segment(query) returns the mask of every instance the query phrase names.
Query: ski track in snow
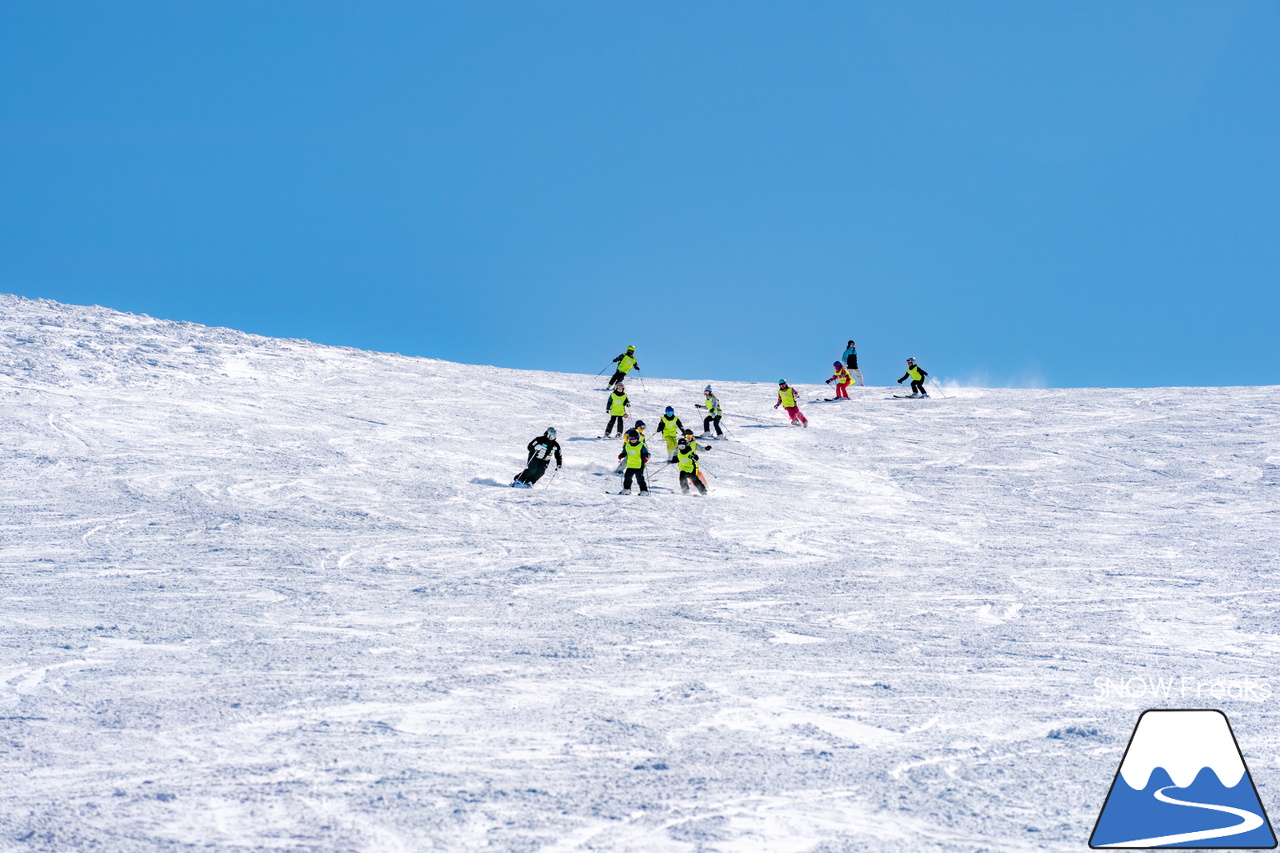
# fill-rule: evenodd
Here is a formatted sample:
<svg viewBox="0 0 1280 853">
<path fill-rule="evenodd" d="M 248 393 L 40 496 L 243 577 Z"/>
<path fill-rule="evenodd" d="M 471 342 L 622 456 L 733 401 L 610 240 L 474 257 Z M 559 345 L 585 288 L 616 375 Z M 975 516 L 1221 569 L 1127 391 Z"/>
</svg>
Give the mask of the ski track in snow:
<svg viewBox="0 0 1280 853">
<path fill-rule="evenodd" d="M 806 407 L 810 429 L 787 428 L 768 384 L 715 383 L 733 439 L 705 454 L 710 496 L 610 497 L 618 441 L 593 441 L 606 422 L 599 378 L 461 365 L 251 335 L 0 295 L 0 509 L 0 776 L 9 782 L 0 812 L 0 850 L 525 850 L 529 851 L 1083 850 L 1144 699 L 1098 698 L 1094 679 L 1145 674 L 1271 681 L 1276 670 L 1278 582 L 1272 575 L 1280 526 L 1280 389 L 952 390 L 950 398 L 902 402 L 885 387 L 852 388 L 853 401 Z M 500 489 L 522 466 L 526 441 L 554 423 L 567 464 L 549 489 Z M 1276 704 L 1169 701 L 1168 707 L 1225 706 L 1249 756 L 1276 754 Z M 654 420 L 668 403 L 692 426 L 704 382 L 652 379 L 631 391 L 637 415 Z M 1251 763 L 1265 803 L 1274 767 Z M 655 486 L 675 487 L 674 466 L 655 476 Z"/>
</svg>

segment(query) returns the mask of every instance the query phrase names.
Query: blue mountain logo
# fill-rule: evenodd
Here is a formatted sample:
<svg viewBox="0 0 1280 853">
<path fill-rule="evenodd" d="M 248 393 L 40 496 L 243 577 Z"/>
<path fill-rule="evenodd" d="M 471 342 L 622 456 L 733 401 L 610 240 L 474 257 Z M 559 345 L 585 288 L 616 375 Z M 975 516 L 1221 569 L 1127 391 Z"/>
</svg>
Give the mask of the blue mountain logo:
<svg viewBox="0 0 1280 853">
<path fill-rule="evenodd" d="M 1225 714 L 1216 710 L 1148 710 L 1140 716 L 1088 845 L 1095 849 L 1134 848 L 1200 848 L 1204 849 L 1275 848 L 1278 844 Z"/>
</svg>

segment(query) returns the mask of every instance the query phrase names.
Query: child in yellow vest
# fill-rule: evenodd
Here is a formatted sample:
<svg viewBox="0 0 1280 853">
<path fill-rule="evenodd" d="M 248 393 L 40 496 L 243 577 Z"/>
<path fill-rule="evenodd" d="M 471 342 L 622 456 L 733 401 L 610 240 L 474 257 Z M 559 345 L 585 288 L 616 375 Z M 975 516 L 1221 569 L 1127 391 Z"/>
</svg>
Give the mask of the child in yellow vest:
<svg viewBox="0 0 1280 853">
<path fill-rule="evenodd" d="M 648 496 L 648 491 L 644 468 L 650 456 L 648 449 L 641 440 L 637 431 L 633 429 L 627 432 L 627 437 L 623 452 L 619 454 L 619 459 L 625 461 L 626 466 L 622 491 L 618 494 L 626 495 L 630 494 L 633 478 L 638 481 L 641 496 Z"/>
<path fill-rule="evenodd" d="M 616 424 L 618 437 L 622 437 L 625 427 L 625 419 L 629 418 L 629 399 L 625 392 L 624 384 L 619 382 L 611 392 L 606 403 L 606 413 L 610 415 L 610 419 L 606 427 L 605 438 L 609 438 Z"/>
<path fill-rule="evenodd" d="M 793 425 L 799 425 L 807 427 L 807 419 L 799 409 L 796 398 L 794 389 L 787 385 L 786 380 L 778 380 L 778 399 L 773 408 L 778 408 L 781 404 L 787 412 Z"/>
<path fill-rule="evenodd" d="M 703 482 L 698 464 L 698 455 L 695 448 L 686 440 L 682 438 L 678 441 L 674 459 L 678 465 L 680 489 L 684 494 L 688 494 L 690 483 L 695 487 L 700 495 L 705 495 L 707 490 Z"/>
<path fill-rule="evenodd" d="M 665 441 L 668 457 L 674 452 L 679 436 L 684 428 L 680 420 L 675 414 L 672 407 L 668 406 L 659 421 L 659 431 Z"/>
<path fill-rule="evenodd" d="M 852 378 L 842 363 L 837 361 L 833 363 L 834 375 L 827 380 L 826 383 L 836 382 L 835 399 L 850 399 L 848 395 L 847 388 L 852 382 Z"/>
<path fill-rule="evenodd" d="M 898 384 L 909 378 L 911 379 L 911 386 L 912 393 L 909 397 L 915 397 L 926 398 L 929 396 L 925 388 L 925 377 L 929 374 L 918 366 L 913 358 L 907 358 L 907 371 L 901 379 L 897 380 Z"/>
</svg>

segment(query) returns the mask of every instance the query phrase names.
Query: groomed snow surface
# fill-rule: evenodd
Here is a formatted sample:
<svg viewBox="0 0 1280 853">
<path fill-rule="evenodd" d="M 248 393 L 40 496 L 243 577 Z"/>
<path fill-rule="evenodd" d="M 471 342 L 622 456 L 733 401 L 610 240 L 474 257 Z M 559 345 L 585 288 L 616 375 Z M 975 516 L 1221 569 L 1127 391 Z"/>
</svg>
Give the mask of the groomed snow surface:
<svg viewBox="0 0 1280 853">
<path fill-rule="evenodd" d="M 851 403 L 804 404 L 811 428 L 788 427 L 767 384 L 647 379 L 630 384 L 637 413 L 652 424 L 667 404 L 690 424 L 704 383 L 714 382 L 732 437 L 706 454 L 710 496 L 681 497 L 672 467 L 654 475 L 651 498 L 609 496 L 618 442 L 596 440 L 606 422 L 601 378 L 463 365 L 335 348 L 3 295 L 0 299 L 0 639 L 0 851 L 308 850 L 325 851 L 865 851 L 1084 849 L 1140 711 L 1150 707 L 1221 707 L 1229 716 L 1265 805 L 1275 814 L 1280 737 L 1276 555 L 1280 534 L 1280 388 L 953 390 L 948 399 L 892 400 L 896 376 L 874 375 Z M 528 440 L 551 424 L 559 430 L 566 467 L 546 489 L 510 490 Z M 1146 678 L 1182 679 L 1168 699 L 1111 690 Z"/>
</svg>

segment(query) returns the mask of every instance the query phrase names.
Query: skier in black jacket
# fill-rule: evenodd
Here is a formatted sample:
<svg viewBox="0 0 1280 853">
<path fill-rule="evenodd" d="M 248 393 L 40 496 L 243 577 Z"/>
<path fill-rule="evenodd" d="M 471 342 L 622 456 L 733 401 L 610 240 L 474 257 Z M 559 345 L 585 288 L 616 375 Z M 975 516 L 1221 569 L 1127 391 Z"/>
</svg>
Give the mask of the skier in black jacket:
<svg viewBox="0 0 1280 853">
<path fill-rule="evenodd" d="M 611 361 L 618 364 L 618 368 L 607 383 L 610 388 L 623 381 L 632 369 L 638 370 L 640 369 L 635 357 L 635 346 L 629 346 L 626 351 Z"/>
<path fill-rule="evenodd" d="M 929 374 L 918 366 L 913 358 L 907 358 L 907 371 L 902 378 L 896 381 L 900 384 L 907 379 L 911 379 L 911 387 L 912 393 L 909 397 L 914 397 L 926 398 L 929 396 L 925 388 L 925 378 Z"/>
<path fill-rule="evenodd" d="M 548 428 L 544 434 L 533 439 L 527 444 L 528 459 L 526 468 L 516 476 L 511 485 L 515 487 L 530 488 L 543 476 L 552 457 L 554 457 L 557 470 L 562 466 L 561 450 L 556 438 L 556 429 Z"/>
</svg>

